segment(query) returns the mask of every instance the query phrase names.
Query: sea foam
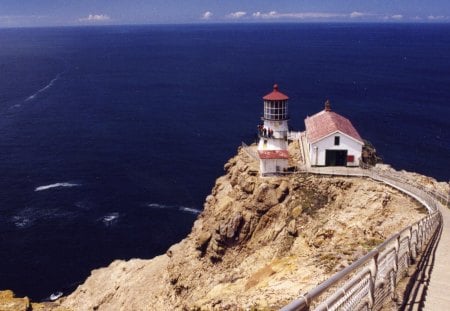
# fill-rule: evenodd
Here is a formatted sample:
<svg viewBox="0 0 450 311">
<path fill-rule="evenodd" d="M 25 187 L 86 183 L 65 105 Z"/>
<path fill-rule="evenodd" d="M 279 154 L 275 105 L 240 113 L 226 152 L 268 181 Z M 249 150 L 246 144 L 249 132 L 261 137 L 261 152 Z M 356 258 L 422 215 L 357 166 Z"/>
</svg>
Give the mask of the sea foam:
<svg viewBox="0 0 450 311">
<path fill-rule="evenodd" d="M 25 102 L 32 100 L 38 95 L 43 92 L 44 92 L 52 86 L 59 78 L 62 73 L 58 73 L 55 78 L 50 81 L 47 85 L 40 89 L 32 95 L 25 99 Z"/>
<path fill-rule="evenodd" d="M 81 186 L 80 184 L 67 182 L 61 182 L 57 183 L 46 185 L 36 187 L 35 190 L 36 192 L 41 191 L 42 191 L 54 188 L 71 187 L 77 187 Z"/>
<path fill-rule="evenodd" d="M 110 226 L 114 224 L 118 221 L 120 214 L 116 212 L 105 215 L 101 219 L 101 220 L 105 226 Z"/>
<path fill-rule="evenodd" d="M 178 210 L 182 212 L 185 212 L 193 214 L 197 214 L 201 213 L 201 210 L 189 207 L 183 206 L 179 206 L 167 205 L 156 203 L 150 203 L 146 205 L 149 206 L 147 207 L 158 209 L 165 209 Z"/>
<path fill-rule="evenodd" d="M 184 207 L 179 207 L 180 212 L 181 211 L 190 213 L 195 214 L 200 214 L 201 212 L 202 211 L 194 208 Z"/>
</svg>

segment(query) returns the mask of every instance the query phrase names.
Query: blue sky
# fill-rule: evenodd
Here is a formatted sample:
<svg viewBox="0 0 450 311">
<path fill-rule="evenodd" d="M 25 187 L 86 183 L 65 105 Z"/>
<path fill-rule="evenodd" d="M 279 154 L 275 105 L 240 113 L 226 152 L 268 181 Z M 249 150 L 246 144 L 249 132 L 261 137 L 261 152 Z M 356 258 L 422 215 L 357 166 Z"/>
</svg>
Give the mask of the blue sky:
<svg viewBox="0 0 450 311">
<path fill-rule="evenodd" d="M 60 26 L 75 25 L 116 24 L 148 24 L 171 23 L 277 22 L 450 22 L 450 0 L 317 0 L 166 0 L 0 0 L 0 27 Z"/>
</svg>

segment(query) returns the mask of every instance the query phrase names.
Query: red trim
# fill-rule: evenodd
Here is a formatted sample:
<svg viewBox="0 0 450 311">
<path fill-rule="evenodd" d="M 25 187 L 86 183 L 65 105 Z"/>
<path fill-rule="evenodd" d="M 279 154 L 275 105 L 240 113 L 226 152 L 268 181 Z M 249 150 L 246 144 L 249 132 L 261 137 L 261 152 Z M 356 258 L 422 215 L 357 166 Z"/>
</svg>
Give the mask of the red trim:
<svg viewBox="0 0 450 311">
<path fill-rule="evenodd" d="M 260 159 L 289 159 L 289 154 L 287 150 L 259 150 L 258 152 Z"/>
</svg>

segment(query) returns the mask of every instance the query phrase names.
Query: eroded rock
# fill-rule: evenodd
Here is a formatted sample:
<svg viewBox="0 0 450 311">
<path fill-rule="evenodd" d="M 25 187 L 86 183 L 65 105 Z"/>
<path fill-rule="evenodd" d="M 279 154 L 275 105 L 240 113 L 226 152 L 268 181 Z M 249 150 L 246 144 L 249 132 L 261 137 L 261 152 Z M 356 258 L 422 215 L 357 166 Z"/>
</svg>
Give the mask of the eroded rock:
<svg viewBox="0 0 450 311">
<path fill-rule="evenodd" d="M 241 152 L 224 166 L 226 174 L 218 179 L 211 193 L 206 199 L 204 207 L 189 236 L 169 249 L 168 254 L 149 260 L 116 261 L 107 268 L 95 270 L 85 283 L 64 301 L 63 305 L 78 311 L 91 310 L 94 306 L 99 310 L 143 310 L 149 307 L 156 310 L 272 310 L 277 309 L 309 289 L 340 268 L 349 264 L 383 239 L 400 229 L 424 216 L 415 201 L 383 185 L 368 179 L 318 176 L 296 174 L 291 176 L 262 178 L 256 174 L 259 164 Z"/>
</svg>

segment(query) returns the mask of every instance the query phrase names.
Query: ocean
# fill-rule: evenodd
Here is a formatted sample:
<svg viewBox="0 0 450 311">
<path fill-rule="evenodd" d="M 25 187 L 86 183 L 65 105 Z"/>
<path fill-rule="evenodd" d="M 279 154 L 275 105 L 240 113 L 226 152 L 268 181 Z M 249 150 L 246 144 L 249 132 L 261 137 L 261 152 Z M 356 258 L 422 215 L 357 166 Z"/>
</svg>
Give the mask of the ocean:
<svg viewBox="0 0 450 311">
<path fill-rule="evenodd" d="M 349 118 L 364 138 L 372 142 L 385 161 L 395 168 L 418 172 L 447 182 L 450 177 L 450 25 L 442 24 L 230 24 L 226 25 L 175 25 L 0 29 L 0 289 L 12 289 L 19 295 L 27 295 L 36 300 L 44 300 L 57 290 L 68 294 L 88 276 L 91 270 L 107 265 L 115 259 L 148 258 L 164 253 L 170 245 L 187 235 L 217 177 L 223 174 L 223 165 L 236 151 L 241 142 L 253 143 L 262 111 L 262 96 L 270 92 L 274 83 L 278 83 L 281 91 L 290 96 L 290 125 L 295 130 L 304 130 L 303 119 L 323 109 L 323 102 L 329 97 L 333 110 Z"/>
</svg>

